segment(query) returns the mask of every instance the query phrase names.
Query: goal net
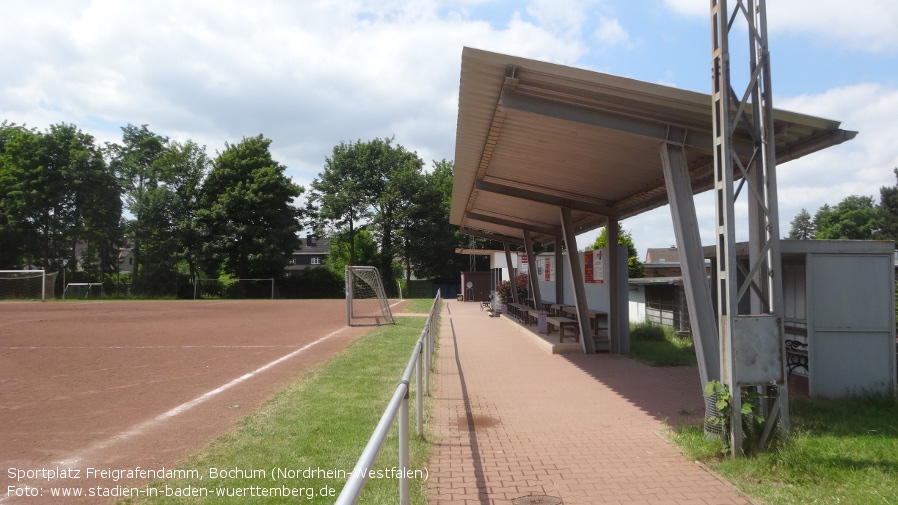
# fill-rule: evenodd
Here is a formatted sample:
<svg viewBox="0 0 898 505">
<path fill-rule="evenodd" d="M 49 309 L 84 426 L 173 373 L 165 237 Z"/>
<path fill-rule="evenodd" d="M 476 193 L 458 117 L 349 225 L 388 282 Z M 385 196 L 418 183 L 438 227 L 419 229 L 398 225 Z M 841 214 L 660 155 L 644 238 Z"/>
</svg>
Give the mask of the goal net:
<svg viewBox="0 0 898 505">
<path fill-rule="evenodd" d="M 44 270 L 0 270 L 0 299 L 35 299 L 46 300 L 47 297 L 55 299 L 54 290 L 55 283 L 57 272 L 48 273 Z"/>
<path fill-rule="evenodd" d="M 217 279 L 211 278 L 207 279 L 197 278 L 194 282 L 194 299 L 274 299 L 276 295 L 275 278 L 253 279 L 231 279 L 227 278 Z"/>
<path fill-rule="evenodd" d="M 63 299 L 94 298 L 98 298 L 103 296 L 103 287 L 102 283 L 89 283 L 68 283 L 65 287 L 63 293 Z"/>
<path fill-rule="evenodd" d="M 347 326 L 394 324 L 390 307 L 377 268 L 369 266 L 345 266 L 347 313 Z"/>
</svg>

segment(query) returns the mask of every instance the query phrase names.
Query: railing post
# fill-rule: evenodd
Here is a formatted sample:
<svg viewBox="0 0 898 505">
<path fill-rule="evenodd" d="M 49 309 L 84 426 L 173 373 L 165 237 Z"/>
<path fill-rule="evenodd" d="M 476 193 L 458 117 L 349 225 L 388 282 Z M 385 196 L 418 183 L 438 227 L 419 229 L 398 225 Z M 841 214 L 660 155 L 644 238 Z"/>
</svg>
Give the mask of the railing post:
<svg viewBox="0 0 898 505">
<path fill-rule="evenodd" d="M 431 358 L 433 350 L 433 342 L 430 336 L 431 335 L 430 328 L 433 323 L 432 317 L 429 317 L 425 330 L 424 349 L 425 371 L 423 381 L 424 379 L 424 391 L 426 395 L 430 395 L 430 388 L 429 379 L 431 368 Z"/>
<path fill-rule="evenodd" d="M 416 363 L 416 430 L 419 437 L 423 436 L 423 390 L 422 383 L 423 367 L 424 363 L 423 361 L 424 345 L 419 350 L 418 357 Z M 425 341 L 427 337 L 425 333 L 424 337 Z"/>
<path fill-rule="evenodd" d="M 399 438 L 399 470 L 401 473 L 399 480 L 399 501 L 400 505 L 410 505 L 410 499 L 409 462 L 409 384 L 404 380 L 406 390 L 405 395 L 400 404 L 398 424 Z"/>
</svg>

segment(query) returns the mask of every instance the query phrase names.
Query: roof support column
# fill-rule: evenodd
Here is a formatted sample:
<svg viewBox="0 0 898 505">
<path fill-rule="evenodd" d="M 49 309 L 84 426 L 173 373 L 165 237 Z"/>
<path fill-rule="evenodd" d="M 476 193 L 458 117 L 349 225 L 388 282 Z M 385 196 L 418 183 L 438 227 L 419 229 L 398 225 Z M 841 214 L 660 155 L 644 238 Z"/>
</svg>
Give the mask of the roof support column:
<svg viewBox="0 0 898 505">
<path fill-rule="evenodd" d="M 512 265 L 510 249 L 510 246 L 507 242 L 503 243 L 506 260 L 509 272 L 509 280 L 511 288 L 510 290 L 512 295 L 512 303 L 517 304 L 519 303 L 516 286 L 515 277 L 515 270 Z"/>
<path fill-rule="evenodd" d="M 542 299 L 538 280 L 536 264 L 536 259 L 533 252 L 533 246 L 531 234 L 529 230 L 523 230 L 525 246 L 525 251 L 528 258 L 528 278 L 531 288 L 531 293 L 533 296 L 535 308 L 539 309 L 541 307 Z"/>
<path fill-rule="evenodd" d="M 688 310 L 701 380 L 702 388 L 711 380 L 720 380 L 720 351 L 716 319 L 705 267 L 698 223 L 685 153 L 683 146 L 665 142 L 661 147 L 660 152 L 675 235 L 680 259 Z"/>
<path fill-rule="evenodd" d="M 561 237 L 555 237 L 554 249 L 555 253 L 555 266 L 556 270 L 555 283 L 556 288 L 555 299 L 555 304 L 563 304 L 564 300 L 563 263 L 563 242 Z"/>
<path fill-rule="evenodd" d="M 621 271 L 620 236 L 620 224 L 617 219 L 609 218 L 605 229 L 607 234 L 609 272 L 608 279 L 608 329 L 611 340 L 611 353 L 616 354 L 630 354 L 630 340 L 629 315 L 626 311 L 628 305 L 627 296 L 630 288 L 624 281 L 627 270 L 625 266 Z M 626 265 L 626 261 L 622 263 Z"/>
<path fill-rule="evenodd" d="M 567 259 L 567 269 L 574 293 L 574 300 L 579 323 L 581 348 L 585 354 L 595 354 L 595 344 L 590 329 L 583 273 L 581 268 L 575 234 L 569 209 L 561 207 L 560 214 L 564 240 L 568 250 Z"/>
</svg>

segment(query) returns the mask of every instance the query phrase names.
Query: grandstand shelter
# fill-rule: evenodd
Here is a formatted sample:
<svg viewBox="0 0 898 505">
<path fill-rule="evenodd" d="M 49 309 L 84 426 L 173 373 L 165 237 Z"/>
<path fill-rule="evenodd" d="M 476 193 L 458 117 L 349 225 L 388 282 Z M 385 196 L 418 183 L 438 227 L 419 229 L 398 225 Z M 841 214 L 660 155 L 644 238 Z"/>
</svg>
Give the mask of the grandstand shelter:
<svg viewBox="0 0 898 505">
<path fill-rule="evenodd" d="M 531 277 L 536 277 L 533 242 L 556 244 L 555 250 L 578 250 L 576 235 L 607 225 L 609 243 L 617 243 L 618 221 L 669 203 L 683 265 L 686 288 L 696 310 L 704 328 L 716 329 L 692 196 L 714 187 L 714 138 L 711 95 L 584 70 L 465 47 L 462 54 L 453 188 L 450 221 L 464 232 L 526 247 Z M 840 129 L 840 122 L 784 111 L 773 112 L 777 165 L 852 139 L 856 133 Z M 588 309 L 584 286 L 584 266 L 571 255 L 560 256 L 564 282 L 572 285 L 581 335 L 588 334 Z M 611 297 L 609 313 L 611 352 L 626 352 L 628 319 L 626 294 Z M 695 331 L 708 370 L 718 375 L 720 359 L 716 331 Z M 735 150 L 746 164 L 754 145 L 749 132 L 739 130 L 734 132 Z M 611 274 L 608 279 L 610 293 L 627 293 L 627 280 Z M 621 261 L 619 248 L 609 248 L 607 262 L 614 265 Z M 582 352 L 596 352 L 592 340 L 581 339 Z"/>
</svg>

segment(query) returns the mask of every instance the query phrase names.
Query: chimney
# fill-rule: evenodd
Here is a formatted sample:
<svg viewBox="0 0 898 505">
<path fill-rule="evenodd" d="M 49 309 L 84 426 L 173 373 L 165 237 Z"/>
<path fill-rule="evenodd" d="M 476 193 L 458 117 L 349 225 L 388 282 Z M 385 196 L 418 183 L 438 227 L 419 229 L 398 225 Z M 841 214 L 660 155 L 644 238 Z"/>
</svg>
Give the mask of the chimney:
<svg viewBox="0 0 898 505">
<path fill-rule="evenodd" d="M 310 234 L 308 234 L 307 237 L 306 243 L 308 247 L 310 247 L 314 245 L 313 238 L 314 237 Z"/>
</svg>

